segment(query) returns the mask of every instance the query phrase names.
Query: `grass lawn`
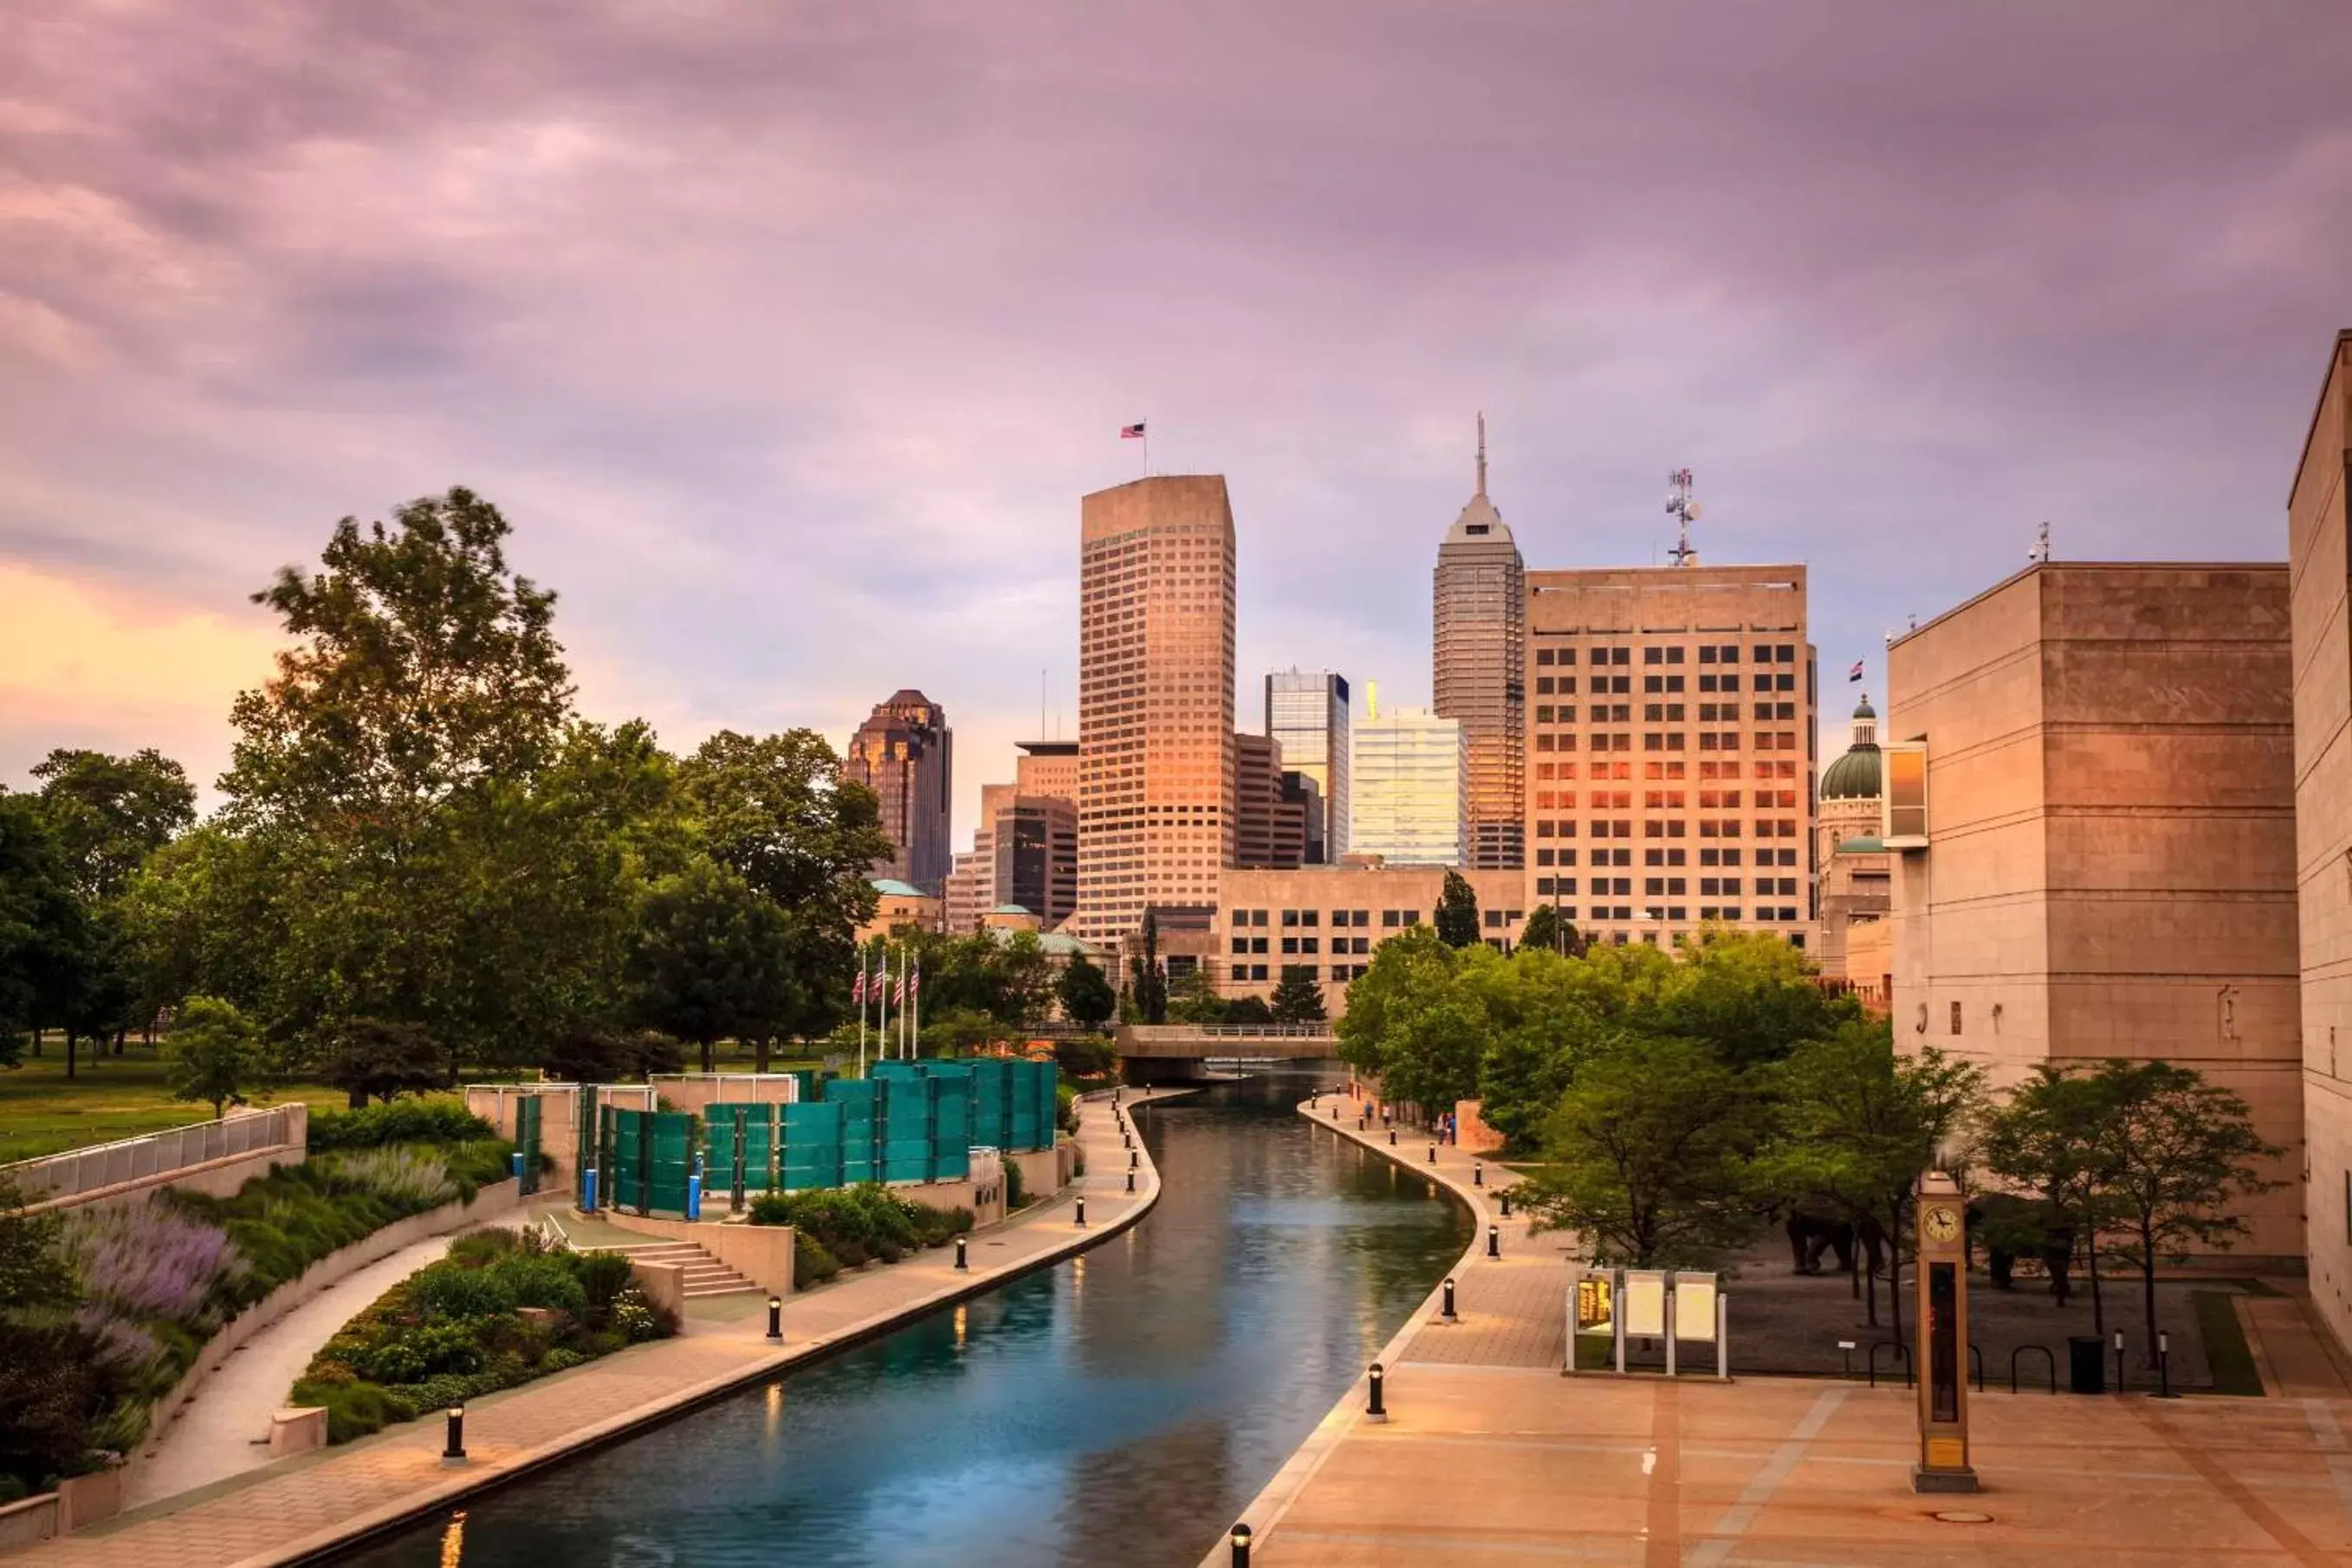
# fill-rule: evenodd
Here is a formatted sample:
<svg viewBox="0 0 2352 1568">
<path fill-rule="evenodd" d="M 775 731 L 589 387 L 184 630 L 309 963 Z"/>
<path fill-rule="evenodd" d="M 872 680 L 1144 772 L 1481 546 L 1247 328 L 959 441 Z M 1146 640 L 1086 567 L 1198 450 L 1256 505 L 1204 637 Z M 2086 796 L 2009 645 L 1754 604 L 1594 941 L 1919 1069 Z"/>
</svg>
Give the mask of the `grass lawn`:
<svg viewBox="0 0 2352 1568">
<path fill-rule="evenodd" d="M 80 1055 L 76 1079 L 66 1079 L 62 1042 L 52 1037 L 41 1057 L 26 1055 L 20 1068 L 0 1071 L 0 1164 L 127 1138 L 212 1119 L 210 1105 L 171 1099 L 164 1067 L 152 1049 L 129 1041 L 121 1057 Z M 299 1100 L 338 1109 L 346 1101 L 343 1092 L 320 1084 L 282 1085 L 268 1095 L 266 1104 Z"/>
</svg>

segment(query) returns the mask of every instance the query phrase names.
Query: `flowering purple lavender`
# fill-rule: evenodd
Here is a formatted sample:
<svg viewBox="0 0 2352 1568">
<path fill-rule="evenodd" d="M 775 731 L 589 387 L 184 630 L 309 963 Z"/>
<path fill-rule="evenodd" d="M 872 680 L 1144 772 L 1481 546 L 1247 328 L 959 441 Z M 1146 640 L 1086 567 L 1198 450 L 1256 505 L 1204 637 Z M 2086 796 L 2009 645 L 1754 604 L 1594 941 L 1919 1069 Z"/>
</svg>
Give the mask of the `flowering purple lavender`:
<svg viewBox="0 0 2352 1568">
<path fill-rule="evenodd" d="M 74 1325 L 94 1341 L 94 1358 L 102 1369 L 127 1380 L 137 1380 L 158 1363 L 163 1352 L 159 1342 L 148 1330 L 112 1315 L 106 1305 L 93 1302 L 85 1304 L 75 1312 Z"/>
<path fill-rule="evenodd" d="M 222 1229 L 173 1212 L 152 1202 L 76 1211 L 65 1228 L 65 1247 L 79 1273 L 85 1296 L 125 1318 L 188 1320 L 201 1310 L 215 1286 L 243 1271 L 246 1262 Z"/>
</svg>

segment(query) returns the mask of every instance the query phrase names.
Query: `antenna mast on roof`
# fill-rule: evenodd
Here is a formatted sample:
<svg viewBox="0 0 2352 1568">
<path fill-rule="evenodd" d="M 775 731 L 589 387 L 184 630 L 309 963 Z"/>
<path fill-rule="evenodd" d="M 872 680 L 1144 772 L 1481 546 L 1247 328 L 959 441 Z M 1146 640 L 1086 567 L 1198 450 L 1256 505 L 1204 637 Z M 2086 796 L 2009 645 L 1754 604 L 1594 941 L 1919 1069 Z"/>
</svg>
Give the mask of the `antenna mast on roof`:
<svg viewBox="0 0 2352 1568">
<path fill-rule="evenodd" d="M 1701 505 L 1692 498 L 1693 471 L 1685 468 L 1673 471 L 1669 477 L 1671 489 L 1664 510 L 1678 521 L 1679 531 L 1677 546 L 1668 553 L 1673 564 L 1678 567 L 1695 564 L 1696 553 L 1689 542 L 1688 533 L 1689 524 L 1702 516 Z"/>
</svg>

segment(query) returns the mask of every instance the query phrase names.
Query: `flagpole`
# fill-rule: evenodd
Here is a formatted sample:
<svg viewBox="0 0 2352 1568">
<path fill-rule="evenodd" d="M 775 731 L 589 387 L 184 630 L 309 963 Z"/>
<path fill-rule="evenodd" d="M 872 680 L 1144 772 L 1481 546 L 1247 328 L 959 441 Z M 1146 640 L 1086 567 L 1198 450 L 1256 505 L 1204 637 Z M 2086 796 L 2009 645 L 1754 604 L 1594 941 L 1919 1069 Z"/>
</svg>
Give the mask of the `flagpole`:
<svg viewBox="0 0 2352 1568">
<path fill-rule="evenodd" d="M 855 949 L 856 972 L 856 994 L 858 1009 L 859 1078 L 864 1078 L 866 1068 L 866 1031 L 867 1002 L 866 952 L 862 943 Z"/>
<path fill-rule="evenodd" d="M 919 951 L 916 956 L 914 976 L 909 994 L 910 1013 L 914 1021 L 912 1026 L 913 1045 L 910 1060 L 919 1057 L 919 986 L 920 975 L 919 954 Z"/>
<path fill-rule="evenodd" d="M 888 960 L 888 944 L 886 937 L 880 943 L 879 965 L 883 981 L 877 1026 L 877 1059 L 887 1056 L 887 1043 L 889 999 L 887 980 Z"/>
</svg>

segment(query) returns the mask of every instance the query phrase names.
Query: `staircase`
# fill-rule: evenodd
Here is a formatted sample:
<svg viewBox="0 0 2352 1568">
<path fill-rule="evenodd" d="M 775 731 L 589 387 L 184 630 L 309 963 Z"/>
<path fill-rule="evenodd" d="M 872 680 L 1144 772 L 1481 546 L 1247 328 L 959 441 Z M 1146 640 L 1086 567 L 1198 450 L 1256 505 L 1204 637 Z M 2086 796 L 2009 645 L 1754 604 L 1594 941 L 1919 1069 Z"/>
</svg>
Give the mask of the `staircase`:
<svg viewBox="0 0 2352 1568">
<path fill-rule="evenodd" d="M 691 1242 L 648 1241 L 642 1243 L 596 1247 L 600 1250 L 618 1253 L 635 1261 L 681 1267 L 684 1271 L 684 1296 L 688 1300 L 757 1292 L 759 1288 Z"/>
</svg>

